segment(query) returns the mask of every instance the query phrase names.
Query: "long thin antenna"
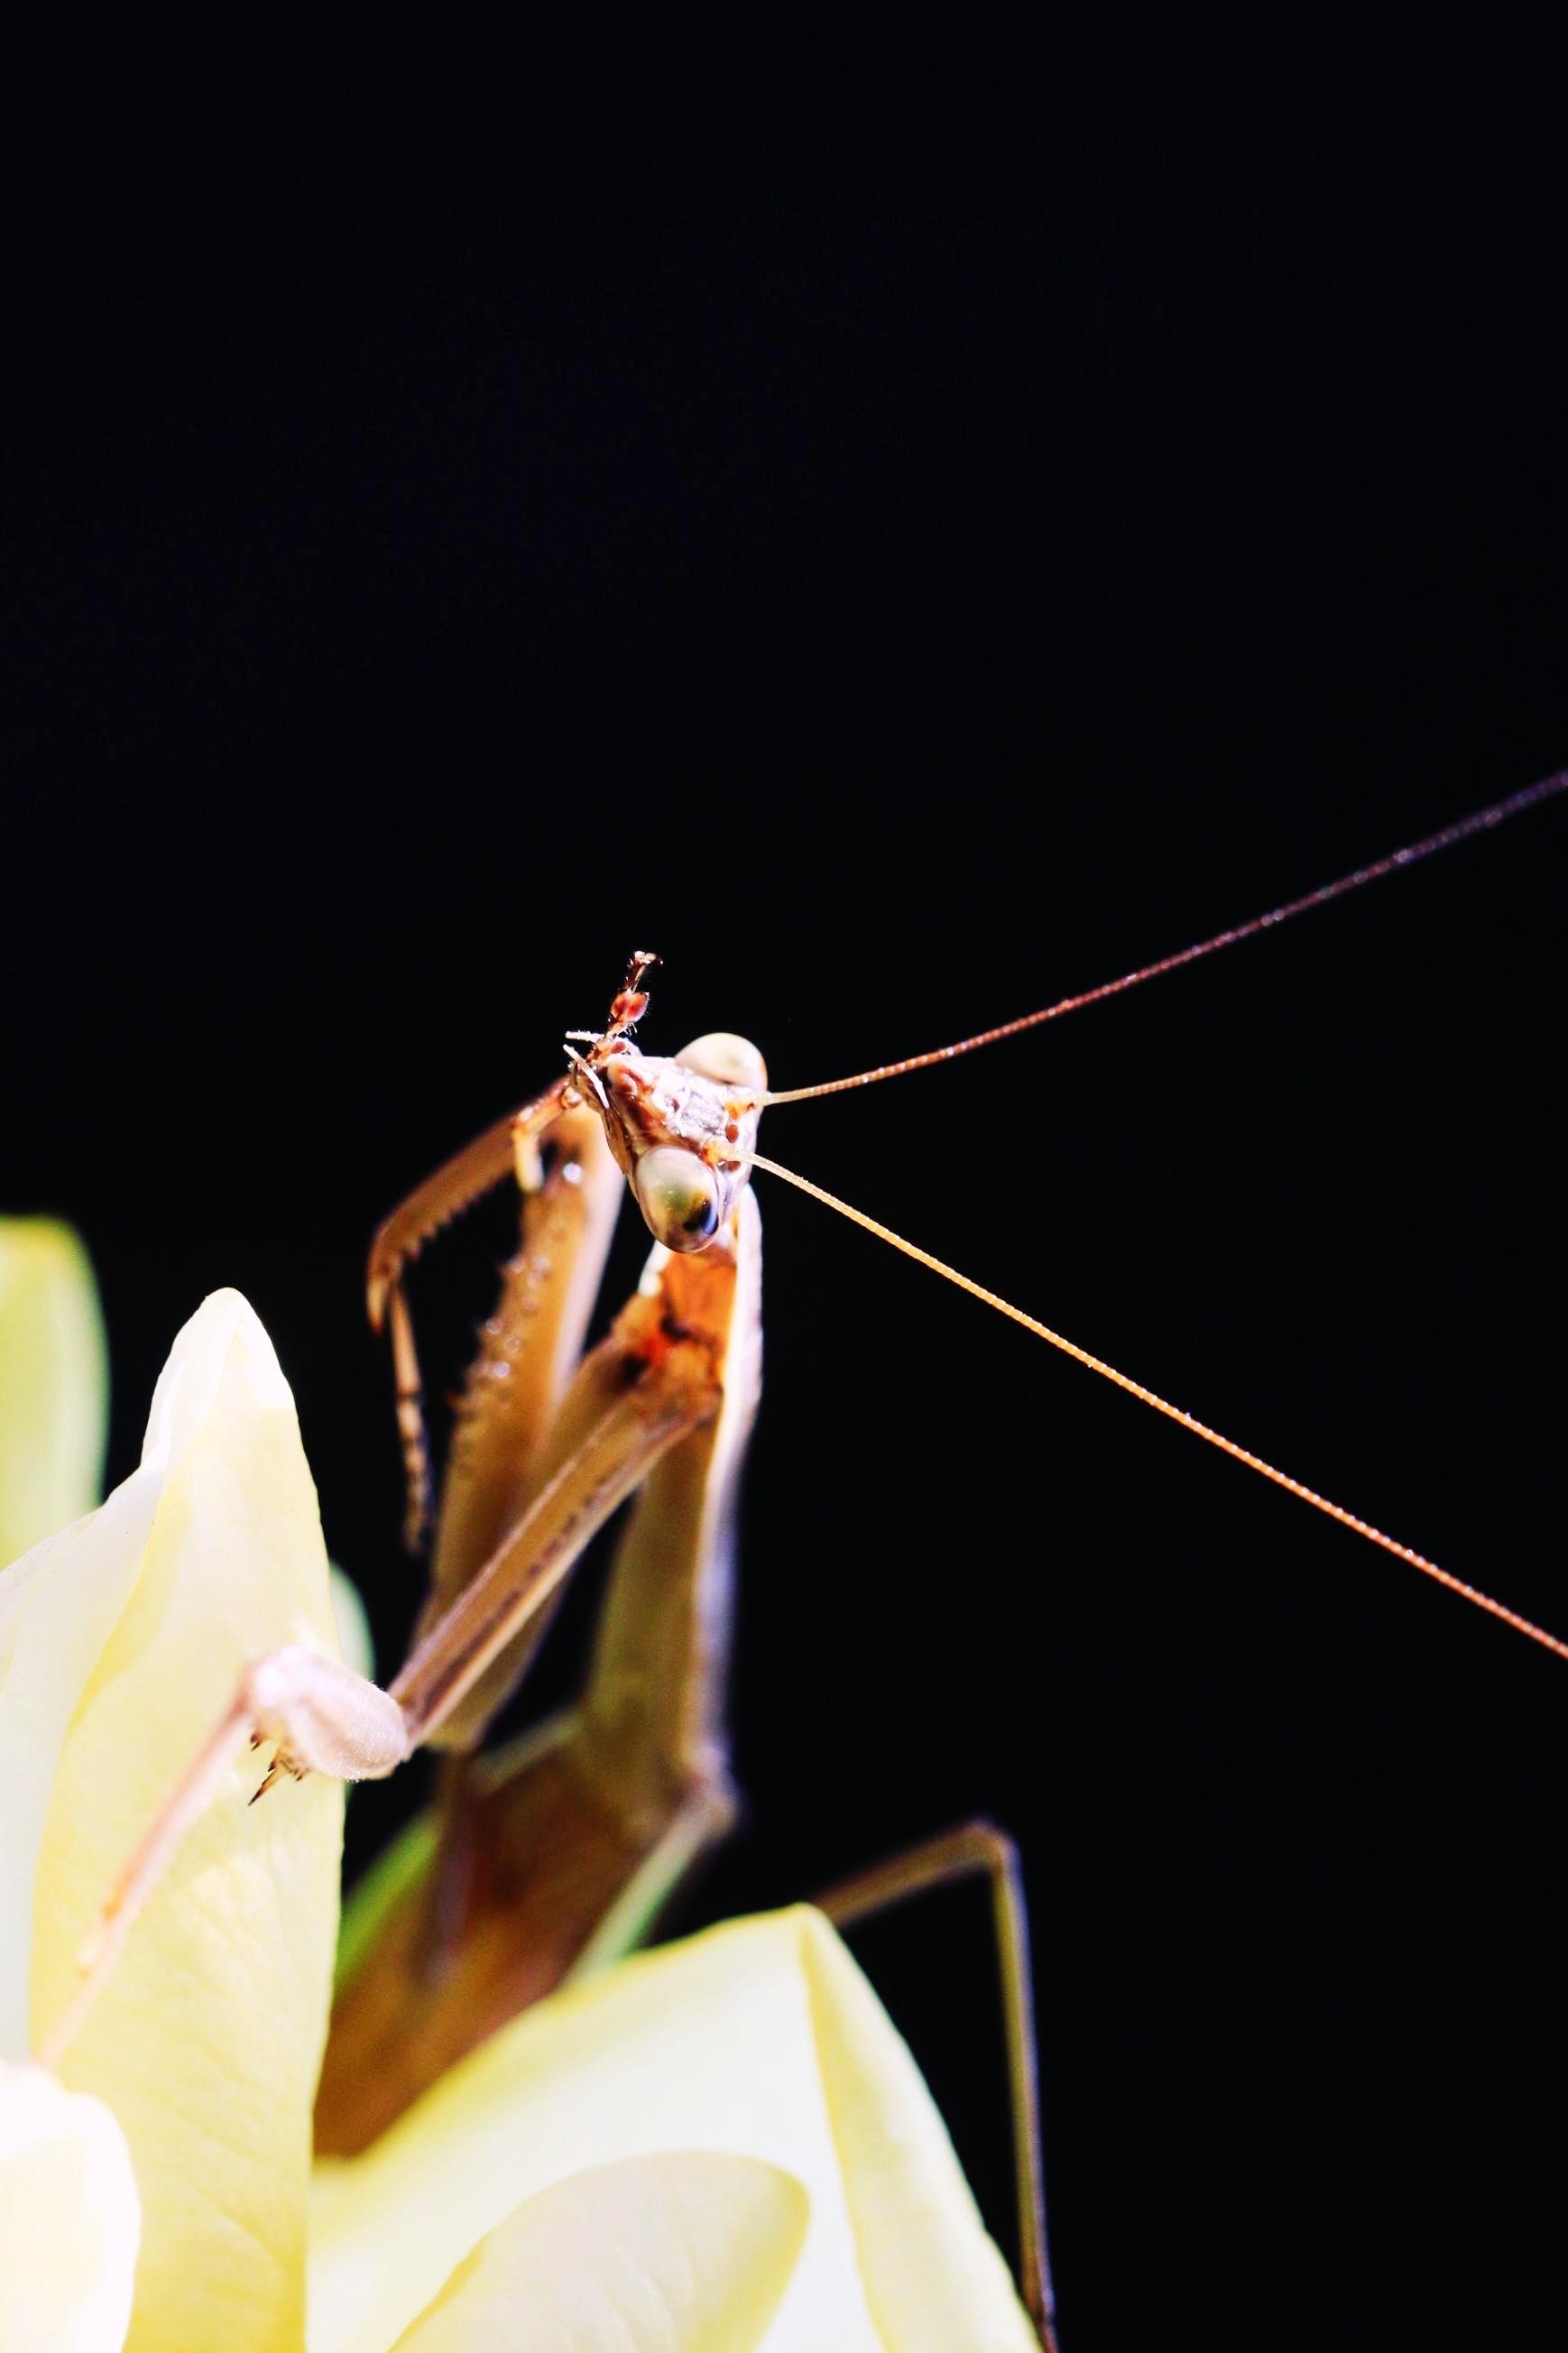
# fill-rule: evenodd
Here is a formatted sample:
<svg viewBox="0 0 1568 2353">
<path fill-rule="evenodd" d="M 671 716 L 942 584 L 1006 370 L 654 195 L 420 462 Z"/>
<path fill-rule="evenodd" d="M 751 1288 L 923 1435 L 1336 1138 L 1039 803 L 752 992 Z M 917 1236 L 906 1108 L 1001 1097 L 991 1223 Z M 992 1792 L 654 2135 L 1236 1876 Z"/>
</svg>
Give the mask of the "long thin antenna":
<svg viewBox="0 0 1568 2353">
<path fill-rule="evenodd" d="M 890 1245 L 1222 1452 L 1566 1662 L 1568 1643 L 1273 1465 L 967 1276 L 816 1183 L 758 1154 L 750 1165 L 779 1177 Z"/>
<path fill-rule="evenodd" d="M 833 1081 L 763 1095 L 761 1103 L 770 1107 L 844 1092 L 940 1063 L 1012 1037 L 1204 958 L 1276 926 L 1296 915 L 1323 906 L 1371 882 L 1493 828 L 1568 788 L 1568 770 L 1563 770 L 1351 873 L 1262 914 L 1097 987 L 951 1044 Z"/>
</svg>

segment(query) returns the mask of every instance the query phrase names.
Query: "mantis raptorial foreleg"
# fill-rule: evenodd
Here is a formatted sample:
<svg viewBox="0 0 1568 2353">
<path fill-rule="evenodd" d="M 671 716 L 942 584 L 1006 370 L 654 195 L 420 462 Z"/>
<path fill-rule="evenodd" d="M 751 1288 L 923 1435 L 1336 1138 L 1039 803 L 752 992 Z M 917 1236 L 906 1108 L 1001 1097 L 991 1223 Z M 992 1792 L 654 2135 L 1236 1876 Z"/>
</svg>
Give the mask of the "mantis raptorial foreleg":
<svg viewBox="0 0 1568 2353">
<path fill-rule="evenodd" d="M 373 1241 L 368 1275 L 368 1304 L 374 1329 L 388 1326 L 393 1345 L 398 1430 L 403 1451 L 406 1493 L 404 1541 L 416 1550 L 429 1521 L 431 1479 L 423 1411 L 423 1385 L 403 1279 L 405 1269 L 438 1230 L 517 1168 L 530 1165 L 535 1139 L 555 1118 L 564 1083 L 562 1080 L 537 1100 L 495 1123 L 429 1176 L 383 1222 Z"/>
<path fill-rule="evenodd" d="M 623 1192 L 621 1176 L 593 1112 L 560 1108 L 558 1088 L 505 1124 L 522 1204 L 520 1246 L 502 1270 L 501 1287 L 458 1404 L 430 1563 L 430 1588 L 415 1639 L 421 1641 L 506 1538 L 570 1449 L 570 1440 L 552 1428 L 581 1352 Z M 442 1835 L 426 1905 L 425 1976 L 441 1971 L 461 1928 L 479 1854 L 468 1792 L 467 1757 L 547 1630 L 553 1609 L 541 1608 L 509 1654 L 489 1671 L 438 1735 L 446 1757 L 440 1781 Z M 395 1254 L 430 1213 L 468 1181 L 465 1172 L 489 1166 L 497 1129 L 468 1150 L 414 1198 L 428 1205 L 411 1225 L 407 1204 L 383 1226 L 372 1252 L 368 1299 L 374 1324 L 384 1300 L 390 1308 L 401 1421 L 410 1413 L 408 1381 L 417 1382 L 410 1318 Z M 423 1480 L 409 1487 L 410 1528 Z"/>
<path fill-rule="evenodd" d="M 430 1589 L 414 1638 L 420 1642 L 499 1548 L 603 1407 L 599 1398 L 561 1424 L 561 1403 L 576 1373 L 625 1186 L 594 1113 L 560 1110 L 551 1121 L 521 1120 L 514 1130 L 513 1155 L 521 1198 L 521 1229 L 517 1250 L 502 1270 L 501 1286 L 458 1401 L 431 1552 Z M 442 1730 L 441 1746 L 458 1750 L 479 1734 L 505 1694 L 502 1676 L 484 1678 Z"/>
</svg>

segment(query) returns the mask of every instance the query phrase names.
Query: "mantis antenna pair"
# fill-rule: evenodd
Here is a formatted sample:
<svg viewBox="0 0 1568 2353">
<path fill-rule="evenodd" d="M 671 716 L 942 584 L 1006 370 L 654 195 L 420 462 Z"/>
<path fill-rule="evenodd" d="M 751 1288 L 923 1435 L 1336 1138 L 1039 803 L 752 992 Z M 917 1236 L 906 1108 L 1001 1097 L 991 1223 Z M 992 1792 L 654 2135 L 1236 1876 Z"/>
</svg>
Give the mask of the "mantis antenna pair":
<svg viewBox="0 0 1568 2353">
<path fill-rule="evenodd" d="M 343 2153 L 364 2146 L 449 2063 L 570 1974 L 635 1945 L 681 1875 L 734 1819 L 722 1719 L 734 1504 L 761 1380 L 760 1220 L 750 1181 L 758 1167 L 831 1207 L 1247 1467 L 1563 1659 L 1568 1644 L 1185 1412 L 1042 1323 L 756 1149 L 763 1110 L 906 1074 L 1009 1038 L 1235 944 L 1568 791 L 1565 770 L 1307 895 L 1105 984 L 948 1046 L 816 1086 L 771 1091 L 758 1050 L 727 1032 L 706 1035 L 669 1060 L 645 1055 L 633 1041 L 653 956 L 637 953 L 602 1031 L 569 1033 L 566 1071 L 542 1094 L 483 1134 L 407 1198 L 374 1237 L 368 1283 L 371 1322 L 390 1331 L 408 1497 L 406 1534 L 417 1545 L 431 1515 L 421 1382 L 404 1276 L 441 1226 L 510 1174 L 521 1188 L 522 1233 L 460 1399 L 432 1546 L 429 1596 L 408 1661 L 385 1691 L 303 1647 L 256 1662 L 129 1862 L 84 1949 L 79 1991 L 40 2055 L 52 2060 L 71 2038 L 174 1848 L 248 1742 L 274 1746 L 257 1798 L 282 1776 L 384 1777 L 427 1742 L 444 1753 L 435 1860 L 382 1908 L 372 1968 L 350 1969 L 335 2009 L 318 2109 L 319 2145 Z M 824 1906 L 841 1922 L 971 1870 L 990 1875 L 1001 1956 L 1019 2180 L 1022 2291 L 1046 2344 L 1053 2343 L 1042 2208 L 1026 1931 L 1016 1861 L 1007 1840 L 979 1823 L 831 1892 Z M 530 1664 L 573 1567 L 594 1534 L 636 1493 L 612 1572 L 582 1704 L 495 1758 L 475 1761 L 485 1731 Z M 581 1353 L 625 1179 L 657 1244 L 637 1293 L 594 1350 Z"/>
</svg>

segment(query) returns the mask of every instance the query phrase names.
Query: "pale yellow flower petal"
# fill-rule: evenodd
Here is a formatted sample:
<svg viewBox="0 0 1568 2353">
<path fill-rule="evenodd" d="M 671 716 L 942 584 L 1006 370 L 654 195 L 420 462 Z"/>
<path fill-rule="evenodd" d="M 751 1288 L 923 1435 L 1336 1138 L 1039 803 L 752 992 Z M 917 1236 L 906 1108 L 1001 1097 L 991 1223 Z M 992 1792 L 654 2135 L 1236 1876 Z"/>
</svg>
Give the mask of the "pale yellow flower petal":
<svg viewBox="0 0 1568 2353">
<path fill-rule="evenodd" d="M 529 2199 L 464 2260 L 434 2302 L 398 2342 L 396 2353 L 752 2353 L 770 2326 L 805 2234 L 809 2203 L 801 2185 L 778 2168 L 743 2158 L 682 2152 L 633 2158 L 577 2174 Z"/>
<path fill-rule="evenodd" d="M 1031 2353 L 1035 2341 L 998 2252 L 985 2235 L 936 2111 L 895 2031 L 821 1915 L 804 1908 L 731 1924 L 637 1958 L 528 2012 L 462 2063 L 362 2158 L 320 2168 L 311 2236 L 311 2353 L 384 2353 L 469 2247 L 523 2199 L 586 2167 L 671 2147 L 728 2151 L 777 2165 L 804 2183 L 812 2205 L 806 2241 L 765 2345 L 771 2353 Z"/>
<path fill-rule="evenodd" d="M 264 1330 L 243 1300 L 231 1292 L 211 1298 L 180 1335 L 154 1398 L 141 1469 L 92 1515 L 0 1575 L 0 1780 L 8 1791 L 0 1850 L 1 1913 L 32 1911 L 31 2020 L 37 2039 L 67 2007 L 81 1938 L 138 1837 L 229 1698 L 245 1660 L 301 1640 L 336 1655 L 325 1551 L 291 1398 Z M 301 2327 L 310 2108 L 325 2023 L 336 1916 L 342 1789 L 329 1781 L 286 1782 L 252 1810 L 245 1803 L 258 1776 L 248 1756 L 189 1837 L 132 1931 L 110 1980 L 60 2069 L 68 2082 L 102 2096 L 126 2130 L 142 2203 L 143 2243 L 129 2346 L 153 2353 L 296 2353 Z M 21 1760 L 25 1809 L 12 1822 L 7 1762 Z"/>
<path fill-rule="evenodd" d="M 0 1566 L 92 1508 L 98 1500 L 102 1469 L 107 1399 L 107 1359 L 97 1295 L 86 1253 L 71 1229 L 47 1219 L 0 1219 Z"/>
<path fill-rule="evenodd" d="M 140 2222 L 136 2189 L 123 2136 L 110 2111 L 89 2095 L 68 2093 L 40 2067 L 0 2064 L 0 2353 L 121 2353 L 130 2314 Z"/>
</svg>

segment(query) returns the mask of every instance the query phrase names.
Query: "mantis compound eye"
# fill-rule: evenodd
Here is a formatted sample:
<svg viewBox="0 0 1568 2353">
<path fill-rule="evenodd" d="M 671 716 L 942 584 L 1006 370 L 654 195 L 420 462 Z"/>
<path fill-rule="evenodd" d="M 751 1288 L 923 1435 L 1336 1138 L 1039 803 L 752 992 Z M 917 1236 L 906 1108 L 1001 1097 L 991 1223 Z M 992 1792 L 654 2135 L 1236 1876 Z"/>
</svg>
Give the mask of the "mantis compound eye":
<svg viewBox="0 0 1568 2353">
<path fill-rule="evenodd" d="M 656 1240 L 676 1253 L 695 1251 L 712 1240 L 720 1225 L 719 1188 L 715 1175 L 696 1153 L 676 1146 L 658 1146 L 642 1155 L 636 1163 L 635 1189 L 645 1220 Z"/>
</svg>

